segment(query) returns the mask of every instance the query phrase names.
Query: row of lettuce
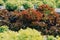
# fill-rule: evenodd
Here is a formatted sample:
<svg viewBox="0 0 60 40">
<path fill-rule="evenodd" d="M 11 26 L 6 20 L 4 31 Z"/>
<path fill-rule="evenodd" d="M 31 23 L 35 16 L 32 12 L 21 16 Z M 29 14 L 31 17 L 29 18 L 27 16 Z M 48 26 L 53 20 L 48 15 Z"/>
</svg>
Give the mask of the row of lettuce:
<svg viewBox="0 0 60 40">
<path fill-rule="evenodd" d="M 60 37 L 58 36 L 55 37 L 51 35 L 44 36 L 39 32 L 34 29 L 26 28 L 28 29 L 21 29 L 17 32 L 9 30 L 7 26 L 5 24 L 4 26 L 0 26 L 0 40 L 60 40 Z"/>
<path fill-rule="evenodd" d="M 13 10 L 21 8 L 22 5 L 25 9 L 30 8 L 39 8 L 37 7 L 43 4 L 47 4 L 52 7 L 55 8 L 60 8 L 60 0 L 0 0 L 0 5 L 4 5 L 6 8 L 6 9 L 10 10 L 9 9 Z"/>
</svg>

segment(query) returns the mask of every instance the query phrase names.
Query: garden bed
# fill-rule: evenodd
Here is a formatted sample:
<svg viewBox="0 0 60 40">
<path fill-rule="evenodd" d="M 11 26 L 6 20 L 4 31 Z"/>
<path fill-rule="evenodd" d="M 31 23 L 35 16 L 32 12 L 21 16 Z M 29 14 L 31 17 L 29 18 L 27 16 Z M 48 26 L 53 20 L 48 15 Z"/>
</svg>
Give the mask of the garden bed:
<svg viewBox="0 0 60 40">
<path fill-rule="evenodd" d="M 52 0 L 49 2 L 47 1 L 49 0 L 45 1 L 45 0 L 44 1 L 40 0 L 42 1 L 31 1 L 33 0 L 27 1 L 25 1 L 21 0 L 23 1 L 19 0 L 21 1 L 12 0 L 12 3 L 11 0 L 2 0 L 4 1 L 0 0 L 0 40 L 60 40 L 60 11 L 59 6 L 60 8 L 59 1 L 55 1 L 57 0 L 53 1 L 53 2 L 52 4 Z"/>
</svg>

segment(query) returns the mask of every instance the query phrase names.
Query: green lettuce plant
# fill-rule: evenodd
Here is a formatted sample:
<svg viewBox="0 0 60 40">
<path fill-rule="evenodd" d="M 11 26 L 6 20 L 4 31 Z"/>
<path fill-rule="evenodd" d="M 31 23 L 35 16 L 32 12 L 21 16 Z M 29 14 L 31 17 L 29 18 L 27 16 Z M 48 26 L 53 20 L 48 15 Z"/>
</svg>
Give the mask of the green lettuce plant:
<svg viewBox="0 0 60 40">
<path fill-rule="evenodd" d="M 60 8 L 60 1 L 58 1 L 56 6 L 58 7 L 56 8 Z"/>
<path fill-rule="evenodd" d="M 19 33 L 12 31 L 6 31 L 8 32 L 0 33 L 0 40 L 18 40 L 18 36 L 17 38 L 18 34 Z"/>
<path fill-rule="evenodd" d="M 24 29 L 19 30 L 19 32 L 10 31 L 10 30 L 3 33 L 0 33 L 0 40 L 43 40 L 43 36 L 37 31 L 34 29 L 26 28 L 28 29 L 22 30 Z"/>
<path fill-rule="evenodd" d="M 11 2 L 7 2 L 6 5 L 6 9 L 9 11 L 13 11 L 17 9 L 18 7 L 15 3 Z"/>
<path fill-rule="evenodd" d="M 8 1 L 7 0 L 3 0 L 4 3 Z"/>
<path fill-rule="evenodd" d="M 60 36 L 55 37 L 58 39 L 56 40 L 60 40 Z"/>
<path fill-rule="evenodd" d="M 34 29 L 27 28 L 26 30 L 22 30 L 22 28 L 19 32 L 19 39 L 22 40 L 43 40 L 43 36 L 37 31 Z"/>
<path fill-rule="evenodd" d="M 3 25 L 5 26 L 0 26 L 0 32 L 8 31 L 8 26 L 7 26 Z"/>
<path fill-rule="evenodd" d="M 3 5 L 3 1 L 1 0 L 0 1 L 0 6 L 2 6 Z"/>
<path fill-rule="evenodd" d="M 24 2 L 23 7 L 26 9 L 30 8 L 29 4 L 25 3 Z"/>
<path fill-rule="evenodd" d="M 54 0 L 43 0 L 43 3 L 48 5 L 54 8 L 56 8 L 56 1 Z"/>
<path fill-rule="evenodd" d="M 47 40 L 56 40 L 56 38 L 54 36 L 50 35 L 47 37 Z"/>
</svg>

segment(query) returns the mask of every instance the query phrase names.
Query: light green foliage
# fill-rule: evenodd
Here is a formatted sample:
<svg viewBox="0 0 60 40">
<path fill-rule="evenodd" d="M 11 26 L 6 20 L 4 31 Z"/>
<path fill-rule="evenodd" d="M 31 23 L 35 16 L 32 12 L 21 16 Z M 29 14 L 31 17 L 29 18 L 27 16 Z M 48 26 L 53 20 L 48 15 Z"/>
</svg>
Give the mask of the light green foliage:
<svg viewBox="0 0 60 40">
<path fill-rule="evenodd" d="M 18 40 L 17 35 L 18 37 L 18 33 L 13 31 L 6 31 L 8 32 L 0 33 L 0 40 Z"/>
<path fill-rule="evenodd" d="M 13 1 L 12 2 L 8 1 L 6 4 L 6 9 L 10 11 L 12 11 L 16 10 L 18 6 L 16 5 L 17 3 Z"/>
<path fill-rule="evenodd" d="M 60 36 L 55 37 L 58 39 L 56 40 L 60 40 Z"/>
<path fill-rule="evenodd" d="M 8 1 L 7 0 L 3 0 L 4 3 Z"/>
<path fill-rule="evenodd" d="M 15 4 L 14 5 L 16 4 L 18 6 L 18 10 L 20 6 L 21 7 L 24 3 L 30 4 L 28 5 L 30 8 L 34 8 L 33 7 L 36 3 L 38 7 L 39 6 L 43 4 L 47 4 L 52 7 L 55 8 L 60 8 L 60 0 L 3 0 L 5 3 L 9 1 L 10 4 L 10 2 Z M 1 2 L 1 0 L 0 0 L 0 4 Z M 27 8 L 28 8 L 28 7 L 27 6 Z"/>
<path fill-rule="evenodd" d="M 48 40 L 55 40 L 55 37 L 51 35 L 52 36 L 49 35 L 47 39 Z"/>
<path fill-rule="evenodd" d="M 33 30 L 29 28 L 25 29 L 27 30 L 22 30 L 22 28 L 19 32 L 19 39 L 21 40 L 25 39 L 23 40 L 43 40 L 43 36 L 37 31 L 34 29 Z"/>
<path fill-rule="evenodd" d="M 56 8 L 60 8 L 60 1 L 58 1 L 56 6 L 58 7 Z"/>
<path fill-rule="evenodd" d="M 23 5 L 25 9 L 32 8 L 33 8 L 33 4 L 30 2 L 25 2 Z"/>
<path fill-rule="evenodd" d="M 0 5 L 3 5 L 4 2 L 1 0 L 0 1 Z"/>
<path fill-rule="evenodd" d="M 45 4 L 49 4 L 48 5 L 54 8 L 56 8 L 56 2 L 53 0 L 43 0 L 44 5 Z"/>
<path fill-rule="evenodd" d="M 0 33 L 6 31 L 8 31 L 8 26 L 3 25 L 5 26 L 0 26 Z"/>
<path fill-rule="evenodd" d="M 9 31 L 2 33 L 0 33 L 0 40 L 43 40 L 43 36 L 37 31 L 34 29 L 33 30 L 29 28 L 28 28 L 24 30 L 22 28 L 19 32 Z"/>
</svg>

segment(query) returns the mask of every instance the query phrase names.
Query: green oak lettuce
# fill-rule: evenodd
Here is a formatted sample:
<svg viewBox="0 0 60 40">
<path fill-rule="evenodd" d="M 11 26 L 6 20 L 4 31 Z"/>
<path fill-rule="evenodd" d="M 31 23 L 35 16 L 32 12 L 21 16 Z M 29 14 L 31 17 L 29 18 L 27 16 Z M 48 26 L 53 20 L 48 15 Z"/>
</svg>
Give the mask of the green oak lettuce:
<svg viewBox="0 0 60 40">
<path fill-rule="evenodd" d="M 18 7 L 16 2 L 7 2 L 6 5 L 6 9 L 9 11 L 13 11 L 17 9 Z"/>
</svg>

